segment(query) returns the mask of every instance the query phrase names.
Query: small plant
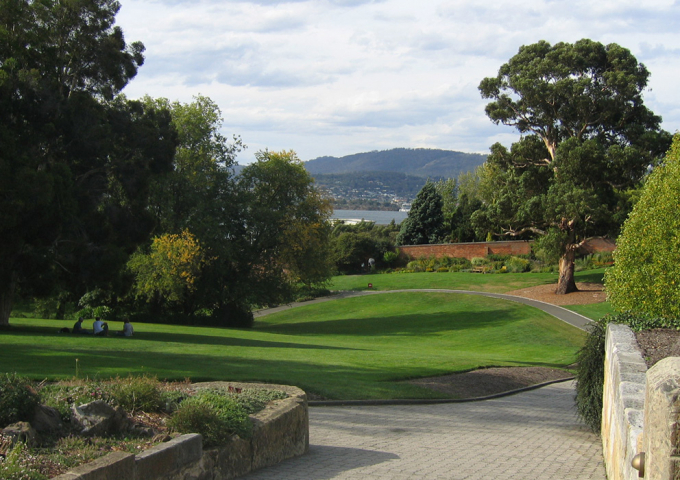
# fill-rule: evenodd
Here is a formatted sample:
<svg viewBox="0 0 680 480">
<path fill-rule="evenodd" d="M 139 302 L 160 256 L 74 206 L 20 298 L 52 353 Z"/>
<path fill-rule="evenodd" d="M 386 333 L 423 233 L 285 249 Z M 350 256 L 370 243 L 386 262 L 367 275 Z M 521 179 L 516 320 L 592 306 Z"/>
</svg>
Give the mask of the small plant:
<svg viewBox="0 0 680 480">
<path fill-rule="evenodd" d="M 599 432 L 601 427 L 603 399 L 605 342 L 606 327 L 611 318 L 605 317 L 590 325 L 584 346 L 580 349 L 577 355 L 577 361 L 578 365 L 576 377 L 577 381 L 576 392 L 576 405 L 578 413 L 593 432 Z"/>
<path fill-rule="evenodd" d="M 75 379 L 42 386 L 39 390 L 40 402 L 58 410 L 61 416 L 62 420 L 68 422 L 71 416 L 71 406 L 85 404 L 97 400 L 103 400 L 109 403 L 113 403 L 110 394 L 106 385 L 101 382 L 90 380 L 73 378 Z"/>
<path fill-rule="evenodd" d="M 181 433 L 200 433 L 203 438 L 204 446 L 209 447 L 225 444 L 234 433 L 242 438 L 250 438 L 252 431 L 252 423 L 245 408 L 237 403 L 234 399 L 217 390 L 203 390 L 183 401 L 170 419 L 168 425 L 174 430 Z"/>
<path fill-rule="evenodd" d="M 21 442 L 17 442 L 8 450 L 4 459 L 0 460 L 0 478 L 4 480 L 47 480 L 48 477 L 36 470 L 32 463 L 35 459 L 26 452 L 26 446 Z"/>
<path fill-rule="evenodd" d="M 253 389 L 249 389 L 245 388 L 238 394 L 227 394 L 246 410 L 247 414 L 252 414 L 261 411 L 269 402 L 280 399 L 286 398 L 288 395 L 284 392 L 277 390 Z"/>
<path fill-rule="evenodd" d="M 18 376 L 15 374 L 4 374 L 0 376 L 0 428 L 16 422 L 30 420 L 36 407 L 39 403 L 39 397 L 32 387 L 29 380 Z"/>
<path fill-rule="evenodd" d="M 115 403 L 119 405 L 129 412 L 143 411 L 148 412 L 159 412 L 164 405 L 160 384 L 157 377 L 146 376 L 131 376 L 124 378 L 118 378 L 111 384 L 110 389 L 111 395 Z"/>
</svg>

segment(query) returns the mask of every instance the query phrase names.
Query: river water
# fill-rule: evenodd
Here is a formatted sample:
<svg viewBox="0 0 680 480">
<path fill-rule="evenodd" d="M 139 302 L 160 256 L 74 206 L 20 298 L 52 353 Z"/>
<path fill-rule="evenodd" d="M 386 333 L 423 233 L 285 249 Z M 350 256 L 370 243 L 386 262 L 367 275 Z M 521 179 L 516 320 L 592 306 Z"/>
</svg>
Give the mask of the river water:
<svg viewBox="0 0 680 480">
<path fill-rule="evenodd" d="M 332 219 L 348 220 L 362 220 L 375 222 L 378 225 L 387 225 L 394 219 L 395 223 L 399 224 L 408 216 L 408 212 L 390 211 L 351 210 L 334 210 L 332 217 Z"/>
</svg>

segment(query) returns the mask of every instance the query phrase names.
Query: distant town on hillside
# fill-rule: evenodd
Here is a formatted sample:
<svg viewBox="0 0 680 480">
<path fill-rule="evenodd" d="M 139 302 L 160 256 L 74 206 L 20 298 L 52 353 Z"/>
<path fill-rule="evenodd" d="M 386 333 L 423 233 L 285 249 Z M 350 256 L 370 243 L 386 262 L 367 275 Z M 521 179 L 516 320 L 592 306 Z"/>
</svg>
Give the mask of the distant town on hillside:
<svg viewBox="0 0 680 480">
<path fill-rule="evenodd" d="M 340 157 L 322 157 L 305 162 L 305 166 L 315 179 L 317 184 L 333 198 L 334 209 L 369 210 L 398 210 L 403 204 L 412 200 L 428 179 L 435 181 L 444 178 L 454 178 L 462 173 L 473 170 L 486 161 L 486 155 L 436 149 L 414 149 L 399 148 L 390 150 L 361 153 Z"/>
</svg>

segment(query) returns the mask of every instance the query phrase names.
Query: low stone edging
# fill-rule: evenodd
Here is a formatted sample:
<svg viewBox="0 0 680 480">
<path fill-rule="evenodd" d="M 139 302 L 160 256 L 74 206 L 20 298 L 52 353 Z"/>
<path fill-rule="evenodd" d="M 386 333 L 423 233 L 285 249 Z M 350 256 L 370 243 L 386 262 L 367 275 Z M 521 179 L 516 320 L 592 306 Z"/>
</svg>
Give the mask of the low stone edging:
<svg viewBox="0 0 680 480">
<path fill-rule="evenodd" d="M 115 452 L 54 478 L 58 480 L 185 480 L 224 480 L 236 478 L 255 470 L 276 464 L 285 459 L 304 454 L 309 450 L 309 422 L 306 392 L 296 387 L 278 385 L 223 382 L 197 384 L 197 388 L 228 386 L 284 390 L 290 397 L 273 402 L 260 412 L 251 416 L 254 423 L 253 436 L 249 440 L 233 436 L 229 444 L 220 447 L 203 450 L 201 436 L 197 434 L 187 434 L 156 446 L 137 455 L 120 452 Z"/>
</svg>

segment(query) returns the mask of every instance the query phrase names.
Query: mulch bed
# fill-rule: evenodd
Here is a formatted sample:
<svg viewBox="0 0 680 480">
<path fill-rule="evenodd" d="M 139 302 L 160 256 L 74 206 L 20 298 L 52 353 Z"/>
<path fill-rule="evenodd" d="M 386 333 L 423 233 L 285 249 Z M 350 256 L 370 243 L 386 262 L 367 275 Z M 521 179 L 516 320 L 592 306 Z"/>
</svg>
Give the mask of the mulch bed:
<svg viewBox="0 0 680 480">
<path fill-rule="evenodd" d="M 547 382 L 569 378 L 574 375 L 564 370 L 542 367 L 501 367 L 480 369 L 469 372 L 435 377 L 412 380 L 406 382 L 414 385 L 431 389 L 449 395 L 453 398 L 471 398 L 487 396 Z"/>
<path fill-rule="evenodd" d="M 680 331 L 672 329 L 653 329 L 639 332 L 635 334 L 648 368 L 652 366 L 659 361 L 667 357 L 680 357 Z"/>
</svg>

